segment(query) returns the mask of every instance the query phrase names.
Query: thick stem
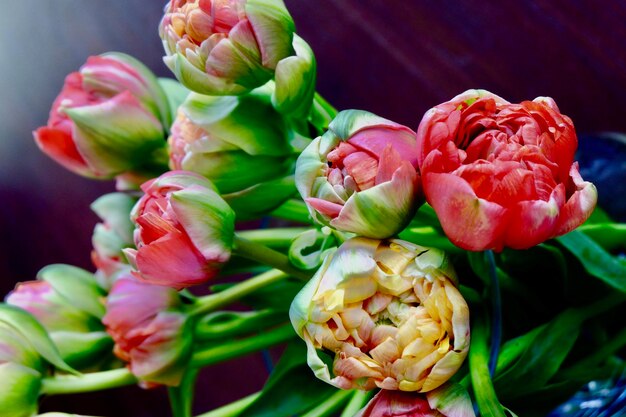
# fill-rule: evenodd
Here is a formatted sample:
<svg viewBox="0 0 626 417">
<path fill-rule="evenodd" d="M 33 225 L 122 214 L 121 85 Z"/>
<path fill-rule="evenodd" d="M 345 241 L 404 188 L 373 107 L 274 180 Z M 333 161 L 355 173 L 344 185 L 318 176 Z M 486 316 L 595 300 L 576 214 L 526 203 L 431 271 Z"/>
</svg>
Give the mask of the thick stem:
<svg viewBox="0 0 626 417">
<path fill-rule="evenodd" d="M 240 299 L 245 296 L 250 294 L 261 288 L 289 277 L 290 275 L 277 269 L 273 269 L 246 280 L 222 291 L 218 293 L 198 298 L 191 308 L 190 314 L 195 316 L 207 313 L 228 305 Z"/>
<path fill-rule="evenodd" d="M 234 242 L 234 253 L 239 256 L 273 267 L 301 280 L 306 281 L 310 280 L 311 274 L 296 268 L 292 265 L 287 256 L 279 252 L 257 243 L 252 242 L 235 235 Z"/>
<path fill-rule="evenodd" d="M 257 393 L 251 395 L 243 398 L 239 400 L 203 414 L 196 416 L 197 417 L 234 417 L 239 416 L 241 412 L 242 412 L 259 397 L 261 393 L 257 391 Z"/>
<path fill-rule="evenodd" d="M 303 201 L 293 199 L 289 200 L 269 214 L 270 216 L 292 221 L 308 224 L 312 224 L 312 220 L 309 213 L 308 209 L 306 205 Z"/>
<path fill-rule="evenodd" d="M 308 228 L 273 228 L 269 229 L 248 230 L 237 232 L 238 236 L 252 242 L 273 247 L 288 247 L 295 237 L 308 230 Z"/>
<path fill-rule="evenodd" d="M 505 413 L 497 398 L 490 375 L 488 365 L 489 361 L 488 330 L 488 321 L 485 313 L 477 308 L 472 321 L 472 333 L 470 345 L 469 358 L 470 374 L 473 390 L 480 414 L 485 417 L 506 417 Z"/>
<path fill-rule="evenodd" d="M 194 353 L 190 363 L 190 367 L 203 367 L 208 366 L 252 353 L 284 342 L 294 337 L 295 333 L 291 325 L 287 324 L 271 330 L 266 331 L 260 334 L 243 339 L 229 341 Z"/>
<path fill-rule="evenodd" d="M 126 368 L 118 369 L 100 372 L 83 374 L 78 376 L 70 375 L 60 375 L 43 379 L 41 393 L 50 395 L 82 393 L 110 389 L 138 383 L 136 377 Z"/>
<path fill-rule="evenodd" d="M 325 417 L 333 415 L 353 394 L 353 391 L 339 390 L 333 394 L 320 404 L 305 414 L 302 415 L 302 417 Z"/>
</svg>

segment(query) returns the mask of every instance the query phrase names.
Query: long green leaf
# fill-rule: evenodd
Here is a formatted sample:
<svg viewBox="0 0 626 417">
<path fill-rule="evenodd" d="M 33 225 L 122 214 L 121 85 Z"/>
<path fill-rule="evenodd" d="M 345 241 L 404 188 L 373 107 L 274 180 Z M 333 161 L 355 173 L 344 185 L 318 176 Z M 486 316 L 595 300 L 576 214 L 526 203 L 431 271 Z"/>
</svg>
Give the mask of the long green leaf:
<svg viewBox="0 0 626 417">
<path fill-rule="evenodd" d="M 610 254 L 603 249 L 600 245 L 580 231 L 573 231 L 556 239 L 580 261 L 587 272 L 591 275 L 601 280 L 616 289 L 622 292 L 626 292 L 626 267 Z"/>
<path fill-rule="evenodd" d="M 288 346 L 265 386 L 260 396 L 245 410 L 239 415 L 249 417 L 289 417 L 299 413 L 305 412 L 329 397 L 337 390 L 331 386 L 315 378 L 312 372 L 306 364 L 306 349 L 299 339 Z"/>
</svg>

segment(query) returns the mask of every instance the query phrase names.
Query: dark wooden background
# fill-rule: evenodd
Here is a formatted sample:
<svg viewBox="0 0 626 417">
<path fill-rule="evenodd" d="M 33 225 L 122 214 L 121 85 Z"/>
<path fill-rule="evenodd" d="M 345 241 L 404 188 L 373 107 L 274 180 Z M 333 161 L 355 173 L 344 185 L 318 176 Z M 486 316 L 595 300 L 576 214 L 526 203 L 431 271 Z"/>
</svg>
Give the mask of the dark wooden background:
<svg viewBox="0 0 626 417">
<path fill-rule="evenodd" d="M 552 95 L 563 112 L 572 117 L 579 131 L 626 131 L 626 1 L 562 0 L 484 2 L 480 0 L 453 1 L 381 0 L 286 0 L 300 34 L 311 44 L 317 56 L 319 72 L 318 90 L 339 109 L 362 108 L 415 128 L 425 110 L 469 88 L 485 88 L 512 101 Z M 112 183 L 87 181 L 62 169 L 37 150 L 30 132 L 46 122 L 48 110 L 67 73 L 76 70 L 88 56 L 116 49 L 136 56 L 161 76 L 169 75 L 161 60 L 162 50 L 156 29 L 163 9 L 162 1 L 139 0 L 1 0 L 0 21 L 0 289 L 4 295 L 17 281 L 33 279 L 41 266 L 62 262 L 89 268 L 90 236 L 96 219 L 87 206 L 100 195 L 113 189 Z M 120 417 L 169 416 L 164 392 L 130 388 L 106 393 L 47 399 L 44 408 Z M 197 401 L 199 411 L 260 389 L 266 375 L 260 357 L 212 368 L 203 374 Z"/>
</svg>

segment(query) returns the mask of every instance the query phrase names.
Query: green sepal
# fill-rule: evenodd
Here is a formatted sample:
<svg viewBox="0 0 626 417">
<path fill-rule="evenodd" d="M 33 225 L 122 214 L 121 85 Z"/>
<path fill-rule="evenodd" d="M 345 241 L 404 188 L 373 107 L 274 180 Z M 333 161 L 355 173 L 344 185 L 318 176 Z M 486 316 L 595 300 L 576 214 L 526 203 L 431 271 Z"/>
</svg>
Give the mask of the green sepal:
<svg viewBox="0 0 626 417">
<path fill-rule="evenodd" d="M 23 336 L 43 358 L 60 370 L 70 373 L 79 375 L 79 373 L 65 362 L 61 357 L 60 353 L 43 326 L 29 313 L 19 308 L 5 304 L 0 304 L 0 321 L 12 326 L 16 332 Z"/>
<path fill-rule="evenodd" d="M 86 312 L 97 318 L 102 318 L 105 313 L 105 308 L 102 301 L 106 295 L 102 289 L 100 288 L 94 275 L 80 268 L 63 264 L 54 264 L 45 267 L 38 272 L 38 279 L 49 283 L 52 287 L 67 303 L 71 303 L 73 307 Z"/>
<path fill-rule="evenodd" d="M 281 205 L 294 195 L 297 191 L 295 187 L 294 176 L 289 176 L 270 181 L 263 182 L 243 190 L 222 195 L 224 199 L 231 207 L 235 211 L 238 220 L 245 220 L 259 218 L 267 214 Z"/>
<path fill-rule="evenodd" d="M 316 76 L 316 62 L 315 57 L 311 48 L 303 39 L 294 34 L 293 44 L 296 55 L 287 57 L 278 62 L 275 72 L 275 89 L 272 96 L 272 103 L 278 112 L 299 119 L 306 119 L 310 112 L 315 92 Z"/>
<path fill-rule="evenodd" d="M 31 417 L 36 414 L 38 407 L 38 399 L 40 391 L 42 375 L 38 371 L 16 363 L 10 362 L 0 363 L 0 381 L 2 381 L 2 386 L 0 390 L 0 414 L 4 417 Z"/>
<path fill-rule="evenodd" d="M 113 342 L 109 334 L 103 331 L 97 331 L 86 333 L 63 331 L 50 332 L 50 336 L 59 350 L 61 357 L 72 367 L 83 370 L 93 365 L 112 353 L 113 346 Z"/>
</svg>

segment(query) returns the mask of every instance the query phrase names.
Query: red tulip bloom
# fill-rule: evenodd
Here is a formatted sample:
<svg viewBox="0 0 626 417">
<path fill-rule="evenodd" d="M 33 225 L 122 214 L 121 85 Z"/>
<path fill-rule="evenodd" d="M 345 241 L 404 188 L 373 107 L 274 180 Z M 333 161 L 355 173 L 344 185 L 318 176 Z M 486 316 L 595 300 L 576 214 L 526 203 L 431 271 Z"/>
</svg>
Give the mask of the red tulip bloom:
<svg viewBox="0 0 626 417">
<path fill-rule="evenodd" d="M 596 186 L 581 179 L 574 157 L 578 140 L 571 119 L 561 113 L 552 98 L 541 97 L 515 105 L 484 90 L 470 90 L 447 102 L 439 105 L 425 113 L 417 133 L 418 161 L 422 176 L 424 193 L 429 204 L 433 206 L 449 239 L 463 249 L 476 251 L 490 249 L 501 250 L 504 246 L 516 249 L 525 249 L 575 229 L 589 217 L 597 201 Z"/>
</svg>

